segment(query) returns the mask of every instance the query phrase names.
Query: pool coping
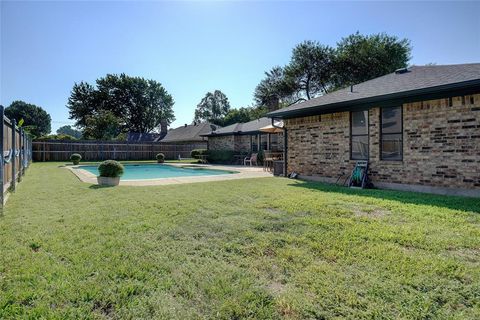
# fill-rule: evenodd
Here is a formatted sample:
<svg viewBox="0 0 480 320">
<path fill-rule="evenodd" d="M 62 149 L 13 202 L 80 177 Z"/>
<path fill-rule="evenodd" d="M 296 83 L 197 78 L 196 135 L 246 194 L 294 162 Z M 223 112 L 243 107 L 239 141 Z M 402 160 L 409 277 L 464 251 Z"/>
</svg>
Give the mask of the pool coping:
<svg viewBox="0 0 480 320">
<path fill-rule="evenodd" d="M 206 182 L 232 180 L 238 179 L 253 178 L 272 177 L 272 173 L 264 171 L 262 167 L 235 166 L 227 165 L 194 164 L 177 163 L 170 163 L 166 164 L 160 164 L 178 167 L 194 167 L 218 170 L 233 171 L 236 173 L 232 173 L 217 175 L 193 176 L 187 177 L 165 178 L 134 180 L 128 180 L 120 181 L 120 186 L 147 186 L 166 185 L 190 183 Z M 64 167 L 71 171 L 80 181 L 93 184 L 98 184 L 96 176 L 90 172 L 81 168 L 82 165 L 70 165 Z"/>
</svg>

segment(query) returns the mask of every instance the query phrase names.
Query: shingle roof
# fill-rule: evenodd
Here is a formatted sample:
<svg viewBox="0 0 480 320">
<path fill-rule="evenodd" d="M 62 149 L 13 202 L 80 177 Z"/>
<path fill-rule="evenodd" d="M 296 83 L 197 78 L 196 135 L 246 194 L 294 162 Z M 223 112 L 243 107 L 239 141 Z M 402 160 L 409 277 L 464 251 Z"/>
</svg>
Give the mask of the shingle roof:
<svg viewBox="0 0 480 320">
<path fill-rule="evenodd" d="M 409 67 L 407 72 L 401 73 L 391 73 L 353 86 L 353 88 L 348 87 L 304 102 L 271 112 L 266 116 L 273 117 L 289 117 L 306 113 L 315 113 L 330 110 L 336 107 L 342 107 L 365 103 L 370 103 L 396 98 L 404 98 L 415 95 L 446 91 L 467 86 L 474 86 L 480 88 L 480 63 L 473 63 L 471 64 L 423 66 L 415 66 Z"/>
<path fill-rule="evenodd" d="M 267 126 L 271 123 L 271 119 L 265 117 L 264 117 L 244 123 L 237 123 L 218 129 L 207 134 L 204 135 L 206 136 L 227 135 L 253 133 L 258 132 L 260 128 Z"/>
<path fill-rule="evenodd" d="M 164 142 L 171 142 L 194 141 L 203 141 L 202 135 L 211 132 L 211 128 L 210 123 L 199 123 L 195 124 L 183 126 L 173 129 L 169 130 L 167 134 L 161 141 Z"/>
<path fill-rule="evenodd" d="M 127 141 L 130 142 L 153 142 L 157 141 L 160 137 L 161 135 L 157 133 L 144 133 L 128 132 L 127 137 Z"/>
</svg>

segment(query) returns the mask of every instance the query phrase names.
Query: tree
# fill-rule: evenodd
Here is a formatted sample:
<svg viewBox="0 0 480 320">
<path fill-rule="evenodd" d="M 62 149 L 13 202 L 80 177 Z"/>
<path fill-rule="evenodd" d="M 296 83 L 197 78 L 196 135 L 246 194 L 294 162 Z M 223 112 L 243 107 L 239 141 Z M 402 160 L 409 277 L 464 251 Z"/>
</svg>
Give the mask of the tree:
<svg viewBox="0 0 480 320">
<path fill-rule="evenodd" d="M 366 36 L 362 35 L 357 32 L 341 40 L 337 45 L 337 50 L 335 62 L 336 76 L 336 88 L 357 84 L 386 74 L 393 72 L 397 69 L 407 67 L 410 58 L 411 48 L 409 40 L 387 35 L 383 33 Z"/>
<path fill-rule="evenodd" d="M 86 125 L 86 119 L 90 116 L 97 110 L 99 105 L 102 105 L 97 100 L 97 93 L 94 87 L 87 83 L 82 81 L 79 84 L 75 83 L 74 85 L 67 103 L 67 107 L 69 110 L 69 119 L 76 119 L 76 126 L 82 129 L 84 129 Z"/>
<path fill-rule="evenodd" d="M 268 111 L 265 107 L 242 107 L 238 109 L 232 109 L 228 112 L 219 125 L 223 126 L 227 126 L 235 123 L 242 122 L 248 122 L 265 116 Z"/>
<path fill-rule="evenodd" d="M 256 104 L 260 106 L 266 106 L 270 111 L 331 92 L 336 89 L 348 86 L 390 73 L 399 68 L 406 67 L 410 58 L 411 47 L 408 39 L 399 39 L 394 36 L 389 36 L 383 33 L 367 36 L 360 35 L 358 32 L 342 39 L 335 49 L 321 44 L 315 41 L 305 41 L 297 45 L 292 51 L 291 61 L 284 67 L 277 66 L 265 73 L 266 77 L 260 81 L 255 90 L 254 97 Z"/>
<path fill-rule="evenodd" d="M 219 90 L 215 90 L 214 92 L 208 92 L 205 96 L 196 107 L 194 121 L 206 121 L 210 122 L 214 124 L 221 125 L 223 118 L 226 116 L 230 109 L 230 104 L 226 95 Z"/>
<path fill-rule="evenodd" d="M 122 127 L 121 120 L 113 114 L 113 112 L 106 110 L 102 110 L 98 113 L 87 117 L 85 129 L 83 135 L 86 139 L 105 140 L 113 140 L 122 133 L 121 128 Z"/>
<path fill-rule="evenodd" d="M 308 100 L 315 97 L 329 92 L 333 80 L 335 51 L 331 47 L 322 45 L 318 42 L 314 41 L 304 41 L 296 46 L 293 50 L 290 62 L 285 68 L 285 74 L 287 79 L 294 83 L 298 98 L 297 101 Z"/>
<path fill-rule="evenodd" d="M 265 73 L 265 78 L 261 80 L 255 89 L 254 96 L 255 103 L 259 106 L 265 106 L 269 111 L 273 111 L 279 109 L 281 105 L 286 104 L 288 105 L 297 100 L 294 96 L 297 87 L 291 78 L 286 79 L 284 70 L 281 66 L 276 66 L 269 71 Z"/>
<path fill-rule="evenodd" d="M 292 56 L 288 65 L 284 67 L 277 66 L 265 73 L 266 76 L 257 86 L 254 93 L 255 102 L 261 106 L 266 106 L 270 111 L 302 101 L 307 100 L 328 92 L 332 86 L 334 75 L 335 50 L 329 47 L 314 41 L 306 41 L 297 45 L 292 51 Z"/>
<path fill-rule="evenodd" d="M 45 135 L 50 133 L 51 129 L 51 118 L 49 114 L 42 108 L 38 106 L 21 101 L 14 101 L 5 110 L 5 114 L 8 118 L 13 119 L 18 123 L 23 118 L 23 123 L 22 127 L 34 138 Z"/>
<path fill-rule="evenodd" d="M 70 135 L 64 134 L 50 134 L 48 135 L 42 136 L 35 138 L 38 140 L 76 140 L 76 138 Z"/>
<path fill-rule="evenodd" d="M 90 136 L 99 136 L 91 132 L 97 132 L 96 124 L 109 119 L 111 125 L 115 123 L 119 126 L 117 132 L 139 132 L 166 131 L 167 127 L 175 120 L 173 110 L 174 100 L 161 84 L 153 80 L 149 80 L 139 77 L 131 77 L 124 74 L 116 75 L 108 74 L 96 81 L 96 87 L 84 82 L 74 85 L 67 106 L 70 112 L 70 119 L 76 120 L 76 126 L 80 128 Z M 104 117 L 98 121 L 93 118 L 100 116 Z"/>
<path fill-rule="evenodd" d="M 76 139 L 80 139 L 82 136 L 82 135 L 81 131 L 75 129 L 71 126 L 70 125 L 66 125 L 57 129 L 56 133 L 58 134 L 56 135 L 67 135 L 72 137 Z"/>
</svg>

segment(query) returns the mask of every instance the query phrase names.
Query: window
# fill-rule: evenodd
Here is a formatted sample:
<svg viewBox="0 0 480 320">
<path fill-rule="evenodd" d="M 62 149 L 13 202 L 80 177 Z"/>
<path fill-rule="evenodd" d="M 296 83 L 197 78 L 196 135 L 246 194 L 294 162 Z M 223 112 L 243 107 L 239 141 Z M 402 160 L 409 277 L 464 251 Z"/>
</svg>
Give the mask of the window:
<svg viewBox="0 0 480 320">
<path fill-rule="evenodd" d="M 381 159 L 384 160 L 401 161 L 403 158 L 403 149 L 402 126 L 402 107 L 389 107 L 387 108 L 382 108 L 381 113 Z"/>
<path fill-rule="evenodd" d="M 368 109 L 363 111 L 359 111 L 351 112 L 351 160 L 368 160 L 368 146 L 369 142 L 368 133 Z"/>
<path fill-rule="evenodd" d="M 268 150 L 268 134 L 261 134 L 260 137 L 260 144 L 261 150 Z"/>
<path fill-rule="evenodd" d="M 277 151 L 279 146 L 278 140 L 279 140 L 278 134 L 276 133 L 272 133 L 274 134 L 270 134 L 270 150 L 275 151 Z"/>
<path fill-rule="evenodd" d="M 250 136 L 251 142 L 251 151 L 254 152 L 258 152 L 258 144 L 257 135 L 252 135 Z"/>
</svg>

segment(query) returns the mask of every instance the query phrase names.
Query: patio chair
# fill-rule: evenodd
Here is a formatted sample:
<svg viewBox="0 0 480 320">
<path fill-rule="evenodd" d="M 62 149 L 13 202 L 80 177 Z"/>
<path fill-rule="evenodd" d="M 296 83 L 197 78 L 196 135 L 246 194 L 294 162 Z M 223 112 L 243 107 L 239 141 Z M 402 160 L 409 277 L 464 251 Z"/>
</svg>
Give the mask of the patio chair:
<svg viewBox="0 0 480 320">
<path fill-rule="evenodd" d="M 264 151 L 264 155 L 263 168 L 264 172 L 265 170 L 269 170 L 270 171 L 273 166 L 273 160 L 274 162 L 273 153 L 270 151 Z"/>
<path fill-rule="evenodd" d="M 257 158 L 258 154 L 257 153 L 253 153 L 249 158 L 248 156 L 244 158 L 244 164 L 246 167 L 247 163 L 251 164 L 249 165 L 252 166 L 254 162 L 256 166 L 257 164 L 258 166 L 257 162 Z"/>
</svg>

